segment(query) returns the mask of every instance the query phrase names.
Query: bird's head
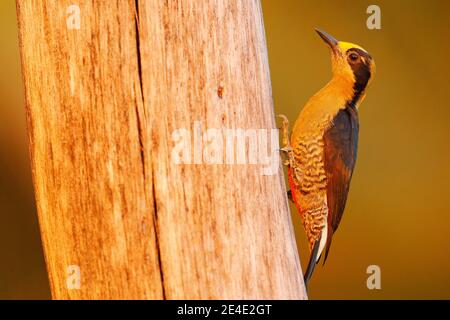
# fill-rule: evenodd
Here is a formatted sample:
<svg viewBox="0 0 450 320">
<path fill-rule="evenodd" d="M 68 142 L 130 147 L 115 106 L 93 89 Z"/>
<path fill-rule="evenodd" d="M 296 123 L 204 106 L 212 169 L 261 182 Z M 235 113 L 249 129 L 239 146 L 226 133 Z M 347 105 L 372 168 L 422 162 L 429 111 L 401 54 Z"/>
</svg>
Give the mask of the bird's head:
<svg viewBox="0 0 450 320">
<path fill-rule="evenodd" d="M 350 82 L 353 84 L 355 104 L 363 96 L 367 87 L 374 76 L 376 68 L 374 60 L 366 50 L 355 44 L 347 42 L 339 41 L 327 33 L 318 29 L 315 30 L 326 43 L 327 43 L 331 50 L 333 77 Z"/>
</svg>

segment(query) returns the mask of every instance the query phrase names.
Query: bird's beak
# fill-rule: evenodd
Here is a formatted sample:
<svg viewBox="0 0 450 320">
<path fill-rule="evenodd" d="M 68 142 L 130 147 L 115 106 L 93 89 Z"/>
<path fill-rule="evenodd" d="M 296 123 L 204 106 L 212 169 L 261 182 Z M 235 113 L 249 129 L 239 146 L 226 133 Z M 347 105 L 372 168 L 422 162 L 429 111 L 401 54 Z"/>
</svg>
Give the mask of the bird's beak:
<svg viewBox="0 0 450 320">
<path fill-rule="evenodd" d="M 315 30 L 319 35 L 329 46 L 333 52 L 337 52 L 338 50 L 338 40 L 337 40 L 333 37 L 327 33 L 323 31 L 316 28 Z"/>
</svg>

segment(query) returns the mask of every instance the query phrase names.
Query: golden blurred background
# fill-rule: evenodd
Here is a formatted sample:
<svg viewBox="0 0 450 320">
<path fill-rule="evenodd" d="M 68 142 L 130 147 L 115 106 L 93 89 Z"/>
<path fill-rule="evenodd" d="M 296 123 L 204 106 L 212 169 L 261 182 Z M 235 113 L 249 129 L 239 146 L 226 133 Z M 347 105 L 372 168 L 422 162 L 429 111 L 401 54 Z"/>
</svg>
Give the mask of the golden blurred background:
<svg viewBox="0 0 450 320">
<path fill-rule="evenodd" d="M 332 249 L 325 267 L 318 265 L 309 291 L 310 299 L 450 299 L 450 250 L 446 247 L 450 242 L 450 145 L 450 107 L 448 98 L 450 67 L 450 33 L 450 1 L 407 1 L 321 0 L 262 0 L 265 18 L 276 112 L 286 114 L 293 121 L 308 98 L 330 79 L 330 60 L 327 48 L 314 31 L 314 27 L 319 27 L 342 40 L 358 43 L 371 53 L 377 64 L 377 74 L 360 111 L 361 130 L 359 156 L 346 211 L 340 227 L 334 238 Z M 0 94 L 0 178 L 0 299 L 46 299 L 50 296 L 35 209 L 27 146 L 23 92 L 21 80 L 16 17 L 14 0 L 0 1 Z M 371 3 L 381 6 L 382 30 L 368 30 L 366 26 L 366 9 Z M 303 265 L 308 261 L 308 252 L 299 217 L 292 206 L 293 218 Z M 381 269 L 381 290 L 368 290 L 366 269 L 370 265 L 379 265 Z"/>
<path fill-rule="evenodd" d="M 377 74 L 360 109 L 360 142 L 358 159 L 347 205 L 340 227 L 333 239 L 333 244 L 325 267 L 318 265 L 312 280 L 309 294 L 311 299 L 383 299 L 450 298 L 450 206 L 450 105 L 449 101 L 450 77 L 450 1 L 373 1 L 350 0 L 328 1 L 324 0 L 308 1 L 289 0 L 279 1 L 263 0 L 275 105 L 277 113 L 285 113 L 293 122 L 306 100 L 328 81 L 331 73 L 329 51 L 314 31 L 314 27 L 319 27 L 341 40 L 357 43 L 369 51 L 377 63 Z M 372 3 L 381 7 L 382 30 L 368 30 L 366 9 Z M 379 265 L 381 269 L 381 290 L 368 291 L 366 270 L 369 265 Z M 303 265 L 308 261 L 308 253 L 299 216 L 291 206 Z"/>
<path fill-rule="evenodd" d="M 1 121 L 0 130 L 0 299 L 41 299 L 50 298 L 50 293 L 41 244 L 31 179 L 31 171 L 29 163 L 24 102 L 18 43 L 17 25 L 14 0 L 0 1 L 0 117 Z"/>
</svg>

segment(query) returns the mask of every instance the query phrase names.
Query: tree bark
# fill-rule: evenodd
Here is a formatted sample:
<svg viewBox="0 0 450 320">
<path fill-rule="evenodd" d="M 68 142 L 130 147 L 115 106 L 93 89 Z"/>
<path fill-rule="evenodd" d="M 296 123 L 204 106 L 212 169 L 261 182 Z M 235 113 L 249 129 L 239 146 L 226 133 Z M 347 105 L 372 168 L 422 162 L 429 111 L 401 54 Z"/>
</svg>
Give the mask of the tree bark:
<svg viewBox="0 0 450 320">
<path fill-rule="evenodd" d="M 17 0 L 31 161 L 42 238 L 53 298 L 62 299 L 301 299 L 306 297 L 287 201 L 283 175 L 278 166 L 275 175 L 261 175 L 262 164 L 206 164 L 204 158 L 193 157 L 192 164 L 178 164 L 173 161 L 174 132 L 195 132 L 195 122 L 200 123 L 204 134 L 208 128 L 275 129 L 266 44 L 260 2 L 255 0 L 149 1 L 78 1 L 80 22 L 79 28 L 71 28 L 76 10 L 68 9 L 74 1 Z"/>
</svg>

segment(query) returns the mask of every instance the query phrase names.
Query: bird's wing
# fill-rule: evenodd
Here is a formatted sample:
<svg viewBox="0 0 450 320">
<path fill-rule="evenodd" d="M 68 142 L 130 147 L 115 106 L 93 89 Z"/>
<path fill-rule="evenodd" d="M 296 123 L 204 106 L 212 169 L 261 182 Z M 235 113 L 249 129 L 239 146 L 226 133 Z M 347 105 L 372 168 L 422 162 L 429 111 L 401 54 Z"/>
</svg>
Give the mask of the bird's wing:
<svg viewBox="0 0 450 320">
<path fill-rule="evenodd" d="M 327 202 L 329 210 L 328 213 L 328 229 L 327 240 L 324 263 L 325 263 L 331 243 L 333 234 L 337 229 L 344 211 L 351 179 L 357 156 L 359 125 L 357 109 L 350 107 L 346 107 L 345 109 L 341 109 L 334 118 L 331 126 L 325 131 L 324 138 L 324 153 L 325 169 L 327 177 Z"/>
</svg>

